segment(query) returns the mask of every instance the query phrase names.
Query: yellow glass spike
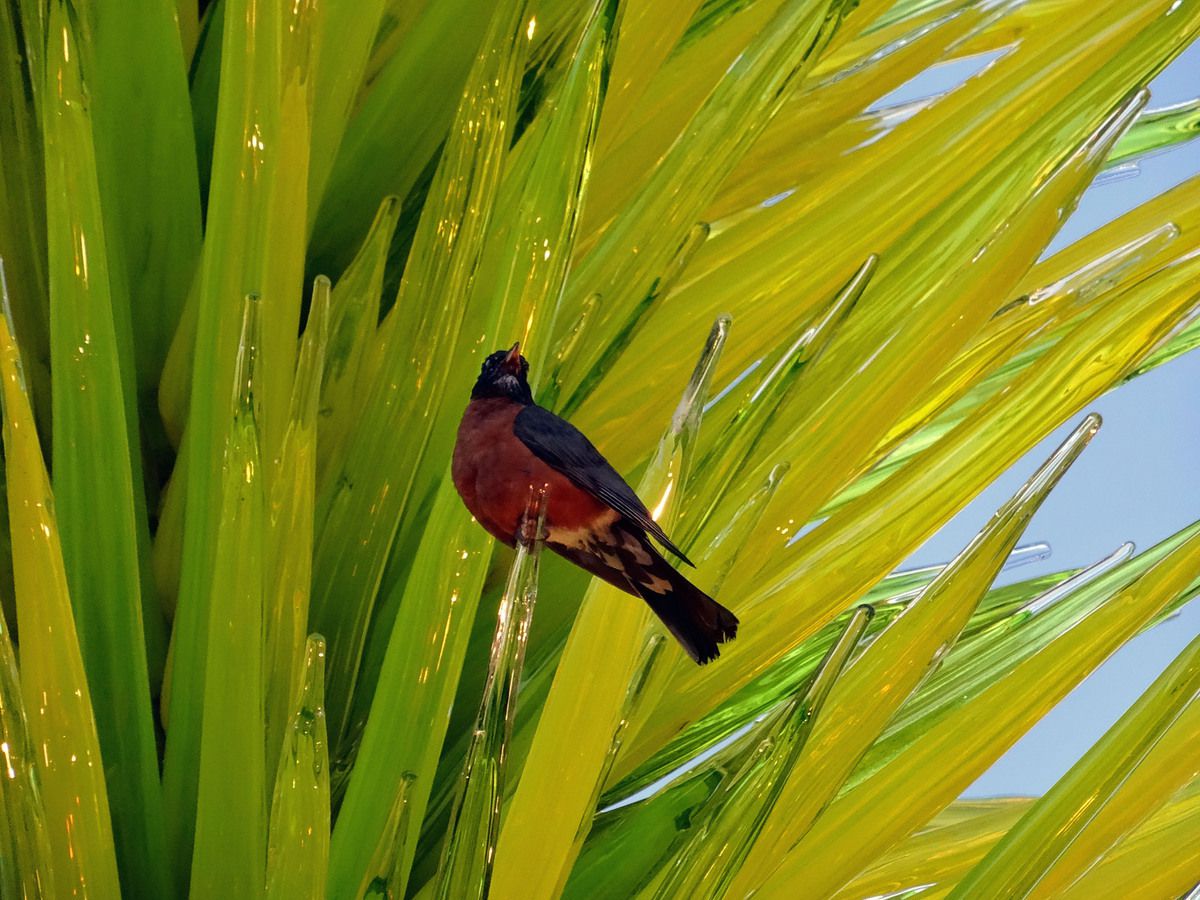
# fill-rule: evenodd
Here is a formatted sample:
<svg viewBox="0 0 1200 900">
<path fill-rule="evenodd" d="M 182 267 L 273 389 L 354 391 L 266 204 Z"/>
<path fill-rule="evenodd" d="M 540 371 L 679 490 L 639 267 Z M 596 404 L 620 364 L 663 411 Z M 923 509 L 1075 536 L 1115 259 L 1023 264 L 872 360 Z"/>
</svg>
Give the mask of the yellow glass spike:
<svg viewBox="0 0 1200 900">
<path fill-rule="evenodd" d="M 21 689 L 39 773 L 55 882 L 62 896 L 120 897 L 107 790 L 92 704 L 76 631 L 50 486 L 23 377 L 18 347 L 12 334 L 5 291 L 4 311 L 0 318 L 0 385 L 3 398 L 3 441 L 14 578 L 20 636 Z"/>
<path fill-rule="evenodd" d="M 651 719 L 654 727 L 642 733 L 618 769 L 635 764 L 665 737 L 747 681 L 876 583 L 957 509 L 1015 459 L 1019 448 L 1028 446 L 1076 409 L 1112 386 L 1185 317 L 1196 304 L 1195 280 L 1200 268 L 1199 257 L 1165 269 L 1155 279 L 1155 289 L 1147 294 L 1135 290 L 1115 299 L 1047 357 L 1042 366 L 1027 373 L 1006 392 L 989 402 L 922 457 L 920 465 L 909 467 L 866 497 L 847 505 L 815 531 L 805 535 L 761 573 L 743 572 L 742 595 L 748 598 L 736 612 L 771 617 L 772 629 L 743 632 L 725 655 L 722 666 L 695 671 L 681 670 Z M 839 563 L 847 547 L 858 547 L 856 566 L 848 570 Z M 866 564 L 864 553 L 879 560 Z"/>
<path fill-rule="evenodd" d="M 1030 798 L 1000 798 L 980 801 L 958 801 L 950 806 L 926 828 L 896 846 L 869 868 L 835 894 L 833 900 L 861 900 L 866 897 L 882 897 L 928 885 L 952 885 L 996 843 L 1033 803 Z"/>
<path fill-rule="evenodd" d="M 1182 896 L 1196 884 L 1196 859 L 1188 850 L 1193 846 L 1200 823 L 1200 778 L 1196 778 L 1134 832 L 1115 846 L 1092 868 L 1061 893 L 1062 900 L 1094 900 L 1099 897 L 1124 898 L 1142 896 L 1173 898 Z"/>
<path fill-rule="evenodd" d="M 330 281 L 321 275 L 315 280 L 308 322 L 301 341 L 288 422 L 277 459 L 273 461 L 277 473 L 270 486 L 267 511 L 268 533 L 264 548 L 267 569 L 271 574 L 267 582 L 264 614 L 266 703 L 266 779 L 274 784 L 274 768 L 292 718 L 293 708 L 303 678 L 311 575 L 319 402 L 329 335 Z M 323 671 L 324 647 L 320 651 Z"/>
<path fill-rule="evenodd" d="M 860 656 L 836 687 L 807 747 L 787 778 L 781 798 L 730 890 L 735 897 L 749 894 L 766 878 L 781 856 L 804 836 L 870 745 L 877 739 L 902 704 L 938 665 L 955 642 L 1036 510 L 1097 432 L 1093 426 L 1077 430 L 1012 498 L 998 510 L 989 523 L 920 595 Z"/>
<path fill-rule="evenodd" d="M 756 896 L 767 898 L 826 897 L 856 876 L 878 856 L 916 830 L 960 794 L 1026 730 L 1107 657 L 1154 617 L 1200 575 L 1200 536 L 1198 532 L 1097 611 L 1068 627 L 1057 639 L 992 685 L 968 705 L 934 722 L 914 745 L 829 805 L 806 836 L 788 854 Z"/>
</svg>

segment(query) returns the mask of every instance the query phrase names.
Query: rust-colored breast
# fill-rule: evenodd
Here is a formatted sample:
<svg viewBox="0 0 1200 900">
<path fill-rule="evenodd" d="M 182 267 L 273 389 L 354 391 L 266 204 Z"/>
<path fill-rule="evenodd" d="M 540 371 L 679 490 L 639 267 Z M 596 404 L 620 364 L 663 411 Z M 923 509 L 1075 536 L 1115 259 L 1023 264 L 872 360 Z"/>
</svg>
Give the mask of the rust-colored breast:
<svg viewBox="0 0 1200 900">
<path fill-rule="evenodd" d="M 513 432 L 513 422 L 522 406 L 510 400 L 489 398 L 471 401 L 460 423 L 452 464 L 452 474 L 456 487 L 466 506 L 479 523 L 500 541 L 512 545 L 531 490 L 546 485 L 548 489 L 546 518 L 548 527 L 569 530 L 585 528 L 598 520 L 612 518 L 610 509 L 533 454 Z"/>
</svg>

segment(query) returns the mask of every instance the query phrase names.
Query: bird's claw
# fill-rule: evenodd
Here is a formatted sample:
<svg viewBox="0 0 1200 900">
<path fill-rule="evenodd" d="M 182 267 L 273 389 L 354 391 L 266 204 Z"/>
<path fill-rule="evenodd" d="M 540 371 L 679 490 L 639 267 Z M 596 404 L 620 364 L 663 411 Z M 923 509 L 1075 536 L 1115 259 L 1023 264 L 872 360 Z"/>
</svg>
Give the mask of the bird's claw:
<svg viewBox="0 0 1200 900">
<path fill-rule="evenodd" d="M 546 534 L 544 527 L 544 521 L 548 490 L 548 484 L 538 487 L 531 487 L 529 498 L 518 529 L 518 542 L 527 547 L 532 547 L 538 540 L 545 540 Z"/>
</svg>

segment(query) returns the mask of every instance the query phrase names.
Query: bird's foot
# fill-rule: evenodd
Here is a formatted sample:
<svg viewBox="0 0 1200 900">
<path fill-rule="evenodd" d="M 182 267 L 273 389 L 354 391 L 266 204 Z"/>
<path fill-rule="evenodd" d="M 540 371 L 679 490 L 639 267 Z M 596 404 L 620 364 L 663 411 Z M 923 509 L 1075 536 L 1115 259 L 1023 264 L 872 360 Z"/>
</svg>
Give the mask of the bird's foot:
<svg viewBox="0 0 1200 900">
<path fill-rule="evenodd" d="M 529 498 L 519 526 L 517 536 L 520 543 L 527 547 L 531 547 L 539 540 L 545 540 L 546 534 L 544 526 L 546 507 L 548 496 L 548 485 L 544 484 L 540 486 L 531 486 Z"/>
</svg>

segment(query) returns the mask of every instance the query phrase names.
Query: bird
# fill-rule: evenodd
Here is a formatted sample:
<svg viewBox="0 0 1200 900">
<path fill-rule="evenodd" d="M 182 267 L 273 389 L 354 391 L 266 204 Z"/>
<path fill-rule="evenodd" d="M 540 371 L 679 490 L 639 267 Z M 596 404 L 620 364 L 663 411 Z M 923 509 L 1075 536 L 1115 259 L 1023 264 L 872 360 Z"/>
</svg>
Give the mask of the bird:
<svg viewBox="0 0 1200 900">
<path fill-rule="evenodd" d="M 739 621 L 734 614 L 687 580 L 657 549 L 650 537 L 685 564 L 693 565 L 652 517 L 642 500 L 582 432 L 559 416 L 535 403 L 528 380 L 529 365 L 517 344 L 490 354 L 483 362 L 458 428 L 452 461 L 452 480 L 469 513 L 498 541 L 515 547 L 531 491 L 545 489 L 545 546 L 581 568 L 647 604 L 695 663 L 702 665 L 719 657 L 718 645 L 736 637 Z"/>
</svg>

